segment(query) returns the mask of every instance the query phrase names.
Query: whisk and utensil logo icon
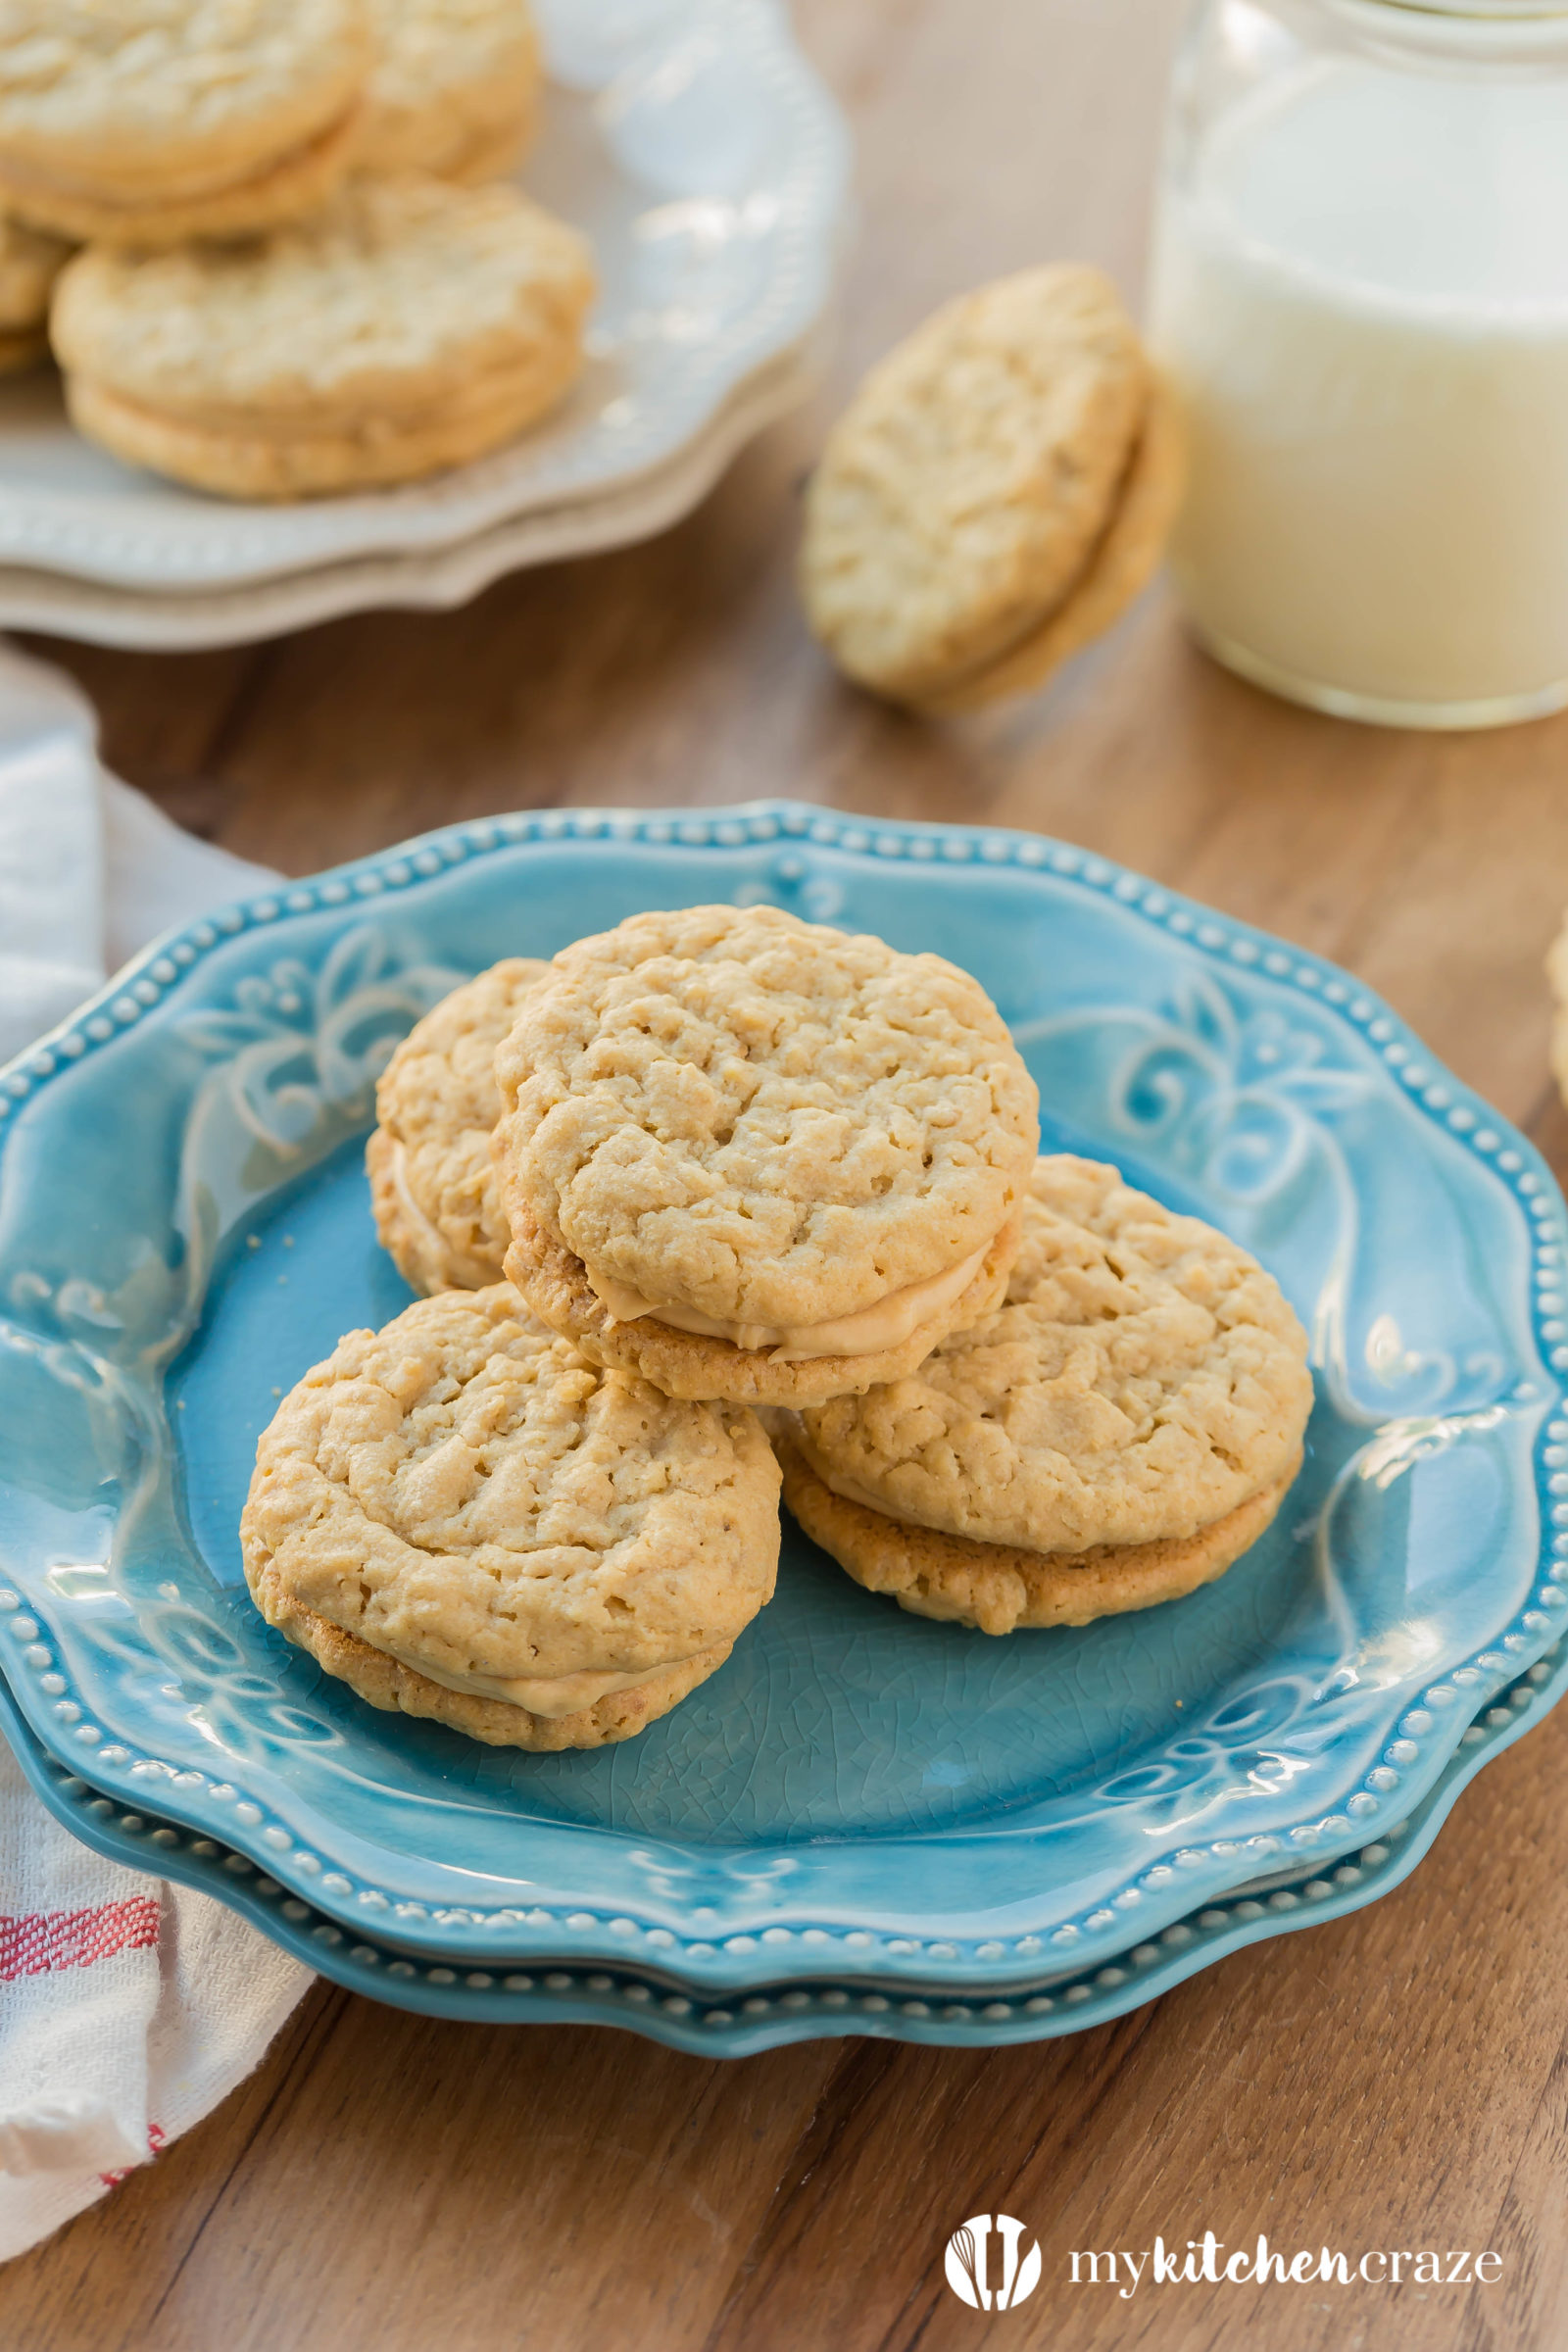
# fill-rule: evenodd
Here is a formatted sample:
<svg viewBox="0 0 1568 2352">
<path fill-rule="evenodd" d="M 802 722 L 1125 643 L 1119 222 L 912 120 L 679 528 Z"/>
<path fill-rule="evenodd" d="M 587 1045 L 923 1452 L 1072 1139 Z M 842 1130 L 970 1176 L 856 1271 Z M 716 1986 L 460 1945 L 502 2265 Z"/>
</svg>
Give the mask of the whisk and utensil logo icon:
<svg viewBox="0 0 1568 2352">
<path fill-rule="evenodd" d="M 971 2217 L 953 2231 L 945 2250 L 945 2272 L 950 2288 L 969 2307 L 984 2311 L 1001 2311 L 1014 2308 L 1033 2292 L 1041 2277 L 1042 2257 L 1038 2240 L 1032 2239 L 1024 2247 L 1025 2226 L 1013 2217 L 1000 2214 Z"/>
</svg>

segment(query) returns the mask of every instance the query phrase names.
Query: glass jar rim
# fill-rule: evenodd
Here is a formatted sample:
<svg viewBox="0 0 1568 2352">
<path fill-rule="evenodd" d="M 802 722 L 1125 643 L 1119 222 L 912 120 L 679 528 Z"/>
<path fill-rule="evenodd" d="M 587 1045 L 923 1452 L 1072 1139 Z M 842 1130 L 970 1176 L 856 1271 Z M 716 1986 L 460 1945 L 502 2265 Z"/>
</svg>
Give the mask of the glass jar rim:
<svg viewBox="0 0 1568 2352">
<path fill-rule="evenodd" d="M 1400 15 L 1478 23 L 1524 24 L 1568 18 L 1568 0 L 1355 0 L 1355 6 L 1372 12 L 1393 11 Z"/>
<path fill-rule="evenodd" d="M 1405 45 L 1439 54 L 1473 55 L 1477 62 L 1528 61 L 1548 51 L 1558 53 L 1568 33 L 1568 0 L 1318 0 L 1318 5 L 1359 29 L 1368 42 Z"/>
</svg>

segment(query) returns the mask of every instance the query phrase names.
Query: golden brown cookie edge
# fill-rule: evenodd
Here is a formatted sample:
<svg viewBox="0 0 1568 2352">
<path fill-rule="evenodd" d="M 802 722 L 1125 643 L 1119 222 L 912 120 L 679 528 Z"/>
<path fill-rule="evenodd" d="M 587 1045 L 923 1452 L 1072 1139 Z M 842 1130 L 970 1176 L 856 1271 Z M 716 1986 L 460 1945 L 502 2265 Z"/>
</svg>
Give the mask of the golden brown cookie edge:
<svg viewBox="0 0 1568 2352">
<path fill-rule="evenodd" d="M 1186 484 L 1186 449 L 1179 409 L 1170 389 L 1157 378 L 1152 387 L 1143 428 L 1105 532 L 1064 601 L 1019 643 L 979 669 L 918 699 L 912 707 L 932 716 L 961 715 L 997 701 L 1035 692 L 1067 660 L 1108 630 L 1137 598 L 1158 567 Z"/>
<path fill-rule="evenodd" d="M 452 417 L 433 410 L 428 416 L 380 423 L 377 430 L 362 434 L 338 425 L 315 434 L 269 436 L 265 430 L 212 429 L 140 406 L 88 379 L 67 374 L 67 409 L 79 432 L 122 461 L 219 496 L 260 503 L 292 501 L 412 481 L 469 463 L 517 437 L 561 398 L 580 370 L 582 353 L 575 339 L 564 339 L 560 350 L 538 353 L 533 368 L 519 373 L 491 405 Z"/>
<path fill-rule="evenodd" d="M 1059 609 L 1103 536 L 1111 512 L 1110 497 L 1124 480 L 1141 432 L 1153 369 L 1114 280 L 1091 263 L 1056 262 L 1007 273 L 942 304 L 869 369 L 833 426 L 808 487 L 805 530 L 797 562 L 798 586 L 808 625 L 845 676 L 885 700 L 913 708 L 999 660 Z M 905 650 L 902 660 L 868 660 L 851 644 L 852 628 L 829 617 L 818 582 L 832 571 L 821 553 L 823 482 L 837 465 L 856 470 L 851 453 L 872 428 L 868 422 L 902 368 L 924 344 L 939 347 L 944 334 L 956 334 L 979 318 L 985 305 L 1018 288 L 1051 280 L 1060 290 L 1092 291 L 1125 331 L 1127 383 L 1106 360 L 1096 414 L 1080 421 L 1080 442 L 1071 449 L 1073 473 L 1098 472 L 1107 460 L 1114 466 L 1105 507 L 1076 540 L 1076 564 L 1067 582 L 1052 576 L 1009 610 L 981 616 L 967 610 L 949 616 L 940 642 Z M 1136 402 L 1130 422 L 1113 416 L 1124 387 Z"/>
<path fill-rule="evenodd" d="M 1021 1212 L 1013 1212 L 994 1238 L 984 1265 L 934 1333 L 916 1332 L 900 1347 L 859 1358 L 823 1357 L 776 1364 L 768 1350 L 744 1350 L 728 1341 L 682 1332 L 650 1318 L 618 1323 L 593 1290 L 582 1261 L 550 1234 L 515 1194 L 510 1201 L 514 1238 L 506 1259 L 506 1276 L 541 1320 L 575 1343 L 594 1362 L 637 1373 L 671 1397 L 692 1401 L 717 1400 L 798 1408 L 821 1403 L 904 1377 L 916 1368 L 946 1336 L 980 1320 L 1000 1305 L 1021 1239 Z"/>
<path fill-rule="evenodd" d="M 122 204 L 103 201 L 86 192 L 26 177 L 8 176 L 0 156 L 0 203 L 23 223 L 74 242 L 143 249 L 172 247 L 194 240 L 234 238 L 263 233 L 302 219 L 324 204 L 350 168 L 361 108 L 357 99 L 329 124 L 297 147 L 273 157 L 244 176 L 203 194 Z"/>
<path fill-rule="evenodd" d="M 501 1260 L 481 1261 L 447 1241 L 433 1219 L 423 1226 L 416 1224 L 408 1211 L 395 1168 L 399 1140 L 379 1125 L 367 1141 L 366 1163 L 377 1239 L 410 1288 L 425 1298 L 447 1289 L 481 1290 L 504 1280 Z M 440 1238 L 443 1248 L 438 1255 L 431 1233 Z"/>
<path fill-rule="evenodd" d="M 1127 1546 L 1102 1545 L 1079 1554 L 1036 1553 L 1009 1546 L 987 1544 L 892 1518 L 838 1494 L 811 1470 L 789 1435 L 771 1431 L 783 1474 L 785 1502 L 805 1532 L 864 1589 L 893 1596 L 908 1613 L 965 1624 L 992 1635 L 1059 1625 L 1080 1627 L 1106 1615 L 1131 1612 L 1178 1598 L 1224 1574 L 1270 1525 L 1302 1464 L 1299 1452 L 1290 1472 L 1193 1537 Z"/>
<path fill-rule="evenodd" d="M 543 1752 L 593 1748 L 632 1738 L 676 1705 L 729 1657 L 732 1642 L 717 1643 L 690 1658 L 658 1670 L 632 1689 L 612 1692 L 568 1717 L 544 1717 L 503 1701 L 451 1690 L 416 1672 L 292 1598 L 269 1560 L 255 1571 L 247 1561 L 247 1578 L 255 1603 L 267 1622 L 311 1655 L 322 1670 L 350 1687 L 360 1698 L 379 1710 L 436 1721 L 486 1744 Z"/>
</svg>

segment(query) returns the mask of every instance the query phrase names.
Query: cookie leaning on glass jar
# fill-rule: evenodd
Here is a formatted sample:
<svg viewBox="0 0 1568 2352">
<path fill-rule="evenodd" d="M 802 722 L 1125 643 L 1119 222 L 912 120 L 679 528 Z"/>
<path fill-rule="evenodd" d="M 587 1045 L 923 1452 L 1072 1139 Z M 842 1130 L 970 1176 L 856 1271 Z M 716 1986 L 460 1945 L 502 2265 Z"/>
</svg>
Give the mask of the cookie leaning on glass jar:
<svg viewBox="0 0 1568 2352">
<path fill-rule="evenodd" d="M 1182 455 L 1173 408 L 1109 279 L 1085 265 L 1059 264 L 1021 272 L 965 295 L 938 312 L 872 369 L 831 434 L 808 490 L 799 576 L 808 621 L 843 671 L 886 698 L 931 712 L 960 711 L 1037 688 L 1066 658 L 1108 628 L 1145 586 L 1156 566 L 1180 493 Z"/>
</svg>

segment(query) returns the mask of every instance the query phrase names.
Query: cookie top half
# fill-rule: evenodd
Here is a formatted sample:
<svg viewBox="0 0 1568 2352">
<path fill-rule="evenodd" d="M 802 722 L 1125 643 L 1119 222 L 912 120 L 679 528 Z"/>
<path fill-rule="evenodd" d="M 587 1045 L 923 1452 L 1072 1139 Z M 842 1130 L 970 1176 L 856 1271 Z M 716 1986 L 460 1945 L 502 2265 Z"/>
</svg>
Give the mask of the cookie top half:
<svg viewBox="0 0 1568 2352">
<path fill-rule="evenodd" d="M 376 173 L 415 170 L 447 175 L 475 176 L 474 167 L 493 151 L 497 176 L 523 143 L 534 114 L 542 73 L 538 38 L 526 0 L 369 0 L 378 52 L 367 94 L 366 119 L 356 147 L 360 168 Z"/>
<path fill-rule="evenodd" d="M 846 672 L 882 692 L 918 699 L 998 658 L 1038 627 L 1069 593 L 1109 520 L 1142 426 L 1151 374 L 1136 332 L 1109 279 L 1084 265 L 1054 265 L 997 281 L 943 308 L 871 370 L 830 436 L 809 488 L 800 568 L 810 624 Z"/>
<path fill-rule="evenodd" d="M 501 1107 L 493 1067 L 496 1048 L 514 1024 L 525 999 L 551 972 L 550 964 L 532 957 L 505 958 L 445 997 L 397 1047 L 377 1086 L 377 1125 L 367 1152 L 378 1236 L 411 1286 L 426 1294 L 449 1288 L 481 1288 L 499 1282 L 510 1236 L 499 1199 L 489 1141 Z"/>
<path fill-rule="evenodd" d="M 123 195 L 198 193 L 315 136 L 354 103 L 372 63 L 370 32 L 364 0 L 0 0 L 0 152 L 12 167 L 32 167 L 51 180 Z"/>
<path fill-rule="evenodd" d="M 582 237 L 508 185 L 466 188 L 422 176 L 351 182 L 317 219 L 247 243 L 190 247 L 163 254 L 91 248 L 67 267 L 56 296 L 51 332 L 63 367 L 158 415 L 213 424 L 266 422 L 314 428 L 426 411 L 538 368 L 542 355 L 576 345 L 594 285 L 591 257 Z"/>
<path fill-rule="evenodd" d="M 1022 1243 L 1001 1311 L 945 1341 L 912 1376 L 804 1413 L 795 1429 L 808 1463 L 834 1492 L 878 1511 L 979 1542 L 1050 1552 L 1188 1539 L 1285 1476 L 1297 1459 L 1313 1398 L 1305 1334 L 1275 1282 L 1247 1251 L 1202 1221 L 1179 1215 L 1126 1185 L 1114 1168 L 1065 1155 L 1041 1158 L 1028 1189 Z"/>
<path fill-rule="evenodd" d="M 730 1641 L 771 1594 L 778 1550 L 778 1472 L 761 1426 L 744 1407 L 673 1402 L 633 1375 L 592 1367 L 568 1342 L 537 1325 L 507 1287 L 419 1300 L 379 1332 L 353 1332 L 286 1396 L 262 1440 L 240 1533 L 249 1581 L 278 1582 L 293 1600 L 433 1680 L 550 1713 L 534 1685 L 586 1674 L 635 1677 Z"/>
<path fill-rule="evenodd" d="M 880 940 L 814 926 L 773 907 L 706 906 L 638 916 L 564 952 L 495 1059 L 503 1110 L 493 1143 L 513 1229 L 537 1222 L 580 1259 L 602 1298 L 622 1287 L 650 1303 L 687 1308 L 735 1329 L 817 1327 L 881 1305 L 893 1295 L 981 1259 L 1021 1197 L 1038 1143 L 1037 1092 L 999 1013 L 975 979 L 933 955 L 903 955 Z"/>
</svg>

